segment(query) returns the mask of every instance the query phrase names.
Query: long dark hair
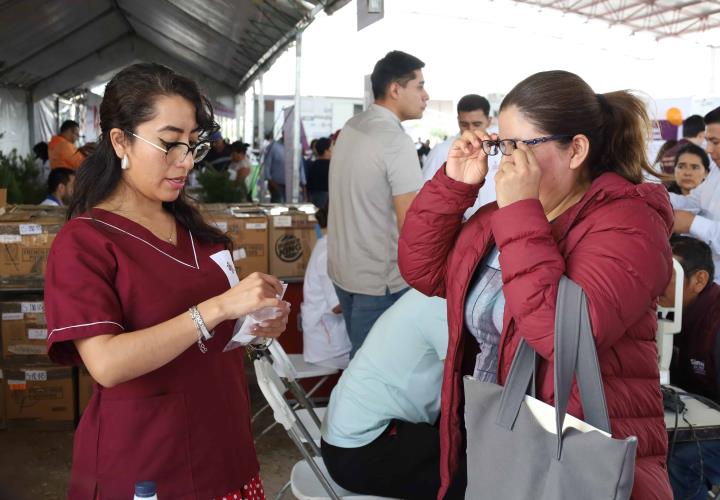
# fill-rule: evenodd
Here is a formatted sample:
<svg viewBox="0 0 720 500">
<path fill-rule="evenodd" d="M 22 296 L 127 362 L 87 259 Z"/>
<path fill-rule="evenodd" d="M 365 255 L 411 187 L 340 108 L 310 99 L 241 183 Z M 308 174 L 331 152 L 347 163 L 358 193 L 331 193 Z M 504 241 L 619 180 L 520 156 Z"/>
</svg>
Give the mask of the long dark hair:
<svg viewBox="0 0 720 500">
<path fill-rule="evenodd" d="M 203 95 L 195 82 L 162 65 L 153 63 L 142 63 L 128 66 L 115 75 L 107 85 L 100 109 L 100 121 L 101 133 L 96 150 L 84 161 L 77 174 L 73 198 L 68 209 L 68 219 L 85 212 L 92 214 L 92 209 L 105 200 L 116 190 L 122 179 L 120 160 L 115 153 L 109 135 L 112 128 L 124 130 L 126 139 L 131 142 L 135 139 L 127 132 L 134 132 L 138 125 L 152 119 L 155 114 L 154 102 L 157 97 L 177 95 L 186 99 L 195 106 L 197 122 L 203 137 L 218 129 L 210 101 Z M 230 249 L 232 241 L 221 231 L 205 222 L 199 212 L 189 201 L 183 188 L 175 202 L 163 202 L 163 207 L 200 240 L 211 243 L 221 243 Z"/>
<path fill-rule="evenodd" d="M 639 98 L 627 91 L 618 91 L 597 95 L 588 84 L 578 76 L 569 72 L 557 70 L 537 73 L 520 82 L 503 100 L 500 110 L 514 105 L 537 128 L 550 135 L 569 135 L 567 139 L 559 142 L 568 144 L 576 134 L 583 134 L 589 139 L 590 149 L 586 164 L 593 180 L 605 172 L 614 172 L 636 184 L 642 183 L 645 172 L 657 177 L 658 173 L 649 165 L 646 153 L 646 145 L 651 135 L 651 123 L 644 104 Z"/>
</svg>

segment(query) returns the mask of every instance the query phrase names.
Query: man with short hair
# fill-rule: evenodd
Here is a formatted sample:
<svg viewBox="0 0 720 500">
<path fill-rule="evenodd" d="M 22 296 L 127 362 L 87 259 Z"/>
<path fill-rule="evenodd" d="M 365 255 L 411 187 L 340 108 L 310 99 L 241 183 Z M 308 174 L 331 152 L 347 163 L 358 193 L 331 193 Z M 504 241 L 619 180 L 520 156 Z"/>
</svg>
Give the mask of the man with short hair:
<svg viewBox="0 0 720 500">
<path fill-rule="evenodd" d="M 85 159 L 85 156 L 75 145 L 79 139 L 80 135 L 78 122 L 71 120 L 67 120 L 62 123 L 59 134 L 52 137 L 48 145 L 48 156 L 51 169 L 62 167 L 77 170 Z"/>
<path fill-rule="evenodd" d="M 435 146 L 426 158 L 422 171 L 425 183 L 430 180 L 447 160 L 452 144 L 466 131 L 474 132 L 479 131 L 486 132 L 491 125 L 490 104 L 485 97 L 475 94 L 469 94 L 462 97 L 457 103 L 457 117 L 459 129 L 459 134 L 450 138 Z M 495 201 L 495 193 L 494 178 L 499 166 L 501 155 L 488 157 L 489 169 L 484 185 L 480 190 L 475 204 L 464 213 L 466 219 L 476 212 L 484 204 Z"/>
<path fill-rule="evenodd" d="M 392 51 L 376 63 L 371 78 L 375 101 L 363 112 L 347 121 L 334 147 L 330 166 L 329 183 L 330 202 L 328 236 L 329 275 L 336 287 L 352 346 L 351 358 L 363 342 L 375 320 L 407 290 L 408 286 L 401 276 L 397 263 L 397 247 L 399 235 L 407 211 L 423 181 L 414 141 L 403 130 L 401 121 L 422 118 L 429 97 L 424 87 L 423 62 L 412 55 L 399 51 Z"/>
<path fill-rule="evenodd" d="M 47 182 L 48 186 L 48 196 L 39 204 L 46 206 L 64 206 L 68 205 L 74 191 L 75 177 L 75 171 L 61 166 L 50 171 Z"/>
<path fill-rule="evenodd" d="M 675 210 L 674 233 L 688 234 L 708 244 L 712 250 L 715 269 L 714 281 L 720 284 L 720 173 L 717 167 L 711 167 L 710 172 L 704 182 L 686 196 L 670 193 L 670 199 Z M 720 106 L 704 116 L 705 129 L 706 149 L 709 156 L 716 165 L 720 164 Z"/>
<path fill-rule="evenodd" d="M 218 130 L 212 133 L 209 138 L 211 145 L 211 147 L 204 159 L 203 162 L 209 164 L 218 171 L 222 171 L 226 170 L 231 162 L 231 147 L 227 144 L 222 135 L 221 131 Z"/>
<path fill-rule="evenodd" d="M 674 257 L 679 261 L 684 270 L 682 330 L 674 338 L 674 355 L 671 367 L 671 383 L 686 391 L 706 397 L 720 403 L 720 373 L 717 368 L 720 357 L 720 287 L 711 280 L 715 272 L 712 253 L 709 245 L 690 237 L 674 237 L 671 242 Z M 720 440 L 704 440 L 697 443 L 676 443 L 672 450 L 668 463 L 674 498 L 698 500 L 708 498 L 707 491 L 720 480 Z M 674 304 L 675 279 L 674 275 L 659 303 L 667 308 Z M 702 447 L 702 463 L 698 456 Z M 700 482 L 701 469 L 704 481 Z"/>
<path fill-rule="evenodd" d="M 683 137 L 678 143 L 667 151 L 661 160 L 663 172 L 670 175 L 674 174 L 675 161 L 679 150 L 690 143 L 701 146 L 705 140 L 705 123 L 703 117 L 699 115 L 691 115 L 683 121 L 682 135 Z"/>
</svg>

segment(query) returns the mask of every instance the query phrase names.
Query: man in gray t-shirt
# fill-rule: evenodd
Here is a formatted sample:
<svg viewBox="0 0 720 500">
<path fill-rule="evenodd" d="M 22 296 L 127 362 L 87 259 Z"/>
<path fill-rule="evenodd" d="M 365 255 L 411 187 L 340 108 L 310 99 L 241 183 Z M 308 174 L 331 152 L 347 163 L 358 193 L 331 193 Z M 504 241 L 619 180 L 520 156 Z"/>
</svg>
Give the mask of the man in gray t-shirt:
<svg viewBox="0 0 720 500">
<path fill-rule="evenodd" d="M 333 150 L 329 178 L 328 272 L 336 288 L 352 345 L 351 358 L 362 344 L 375 320 L 408 289 L 400 274 L 397 263 L 397 241 L 406 213 L 423 181 L 414 142 L 404 131 L 401 124 L 404 120 L 421 118 L 429 97 L 424 88 L 423 62 L 411 55 L 394 50 L 376 63 L 371 77 L 375 102 L 365 111 L 355 116 L 346 123 Z"/>
</svg>

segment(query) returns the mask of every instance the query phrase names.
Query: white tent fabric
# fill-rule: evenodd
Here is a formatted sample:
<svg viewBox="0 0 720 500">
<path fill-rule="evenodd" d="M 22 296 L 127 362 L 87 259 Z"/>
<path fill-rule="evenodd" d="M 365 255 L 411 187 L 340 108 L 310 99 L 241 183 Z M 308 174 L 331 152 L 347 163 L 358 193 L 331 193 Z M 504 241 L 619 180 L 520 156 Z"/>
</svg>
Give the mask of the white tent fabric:
<svg viewBox="0 0 720 500">
<path fill-rule="evenodd" d="M 22 91 L 9 89 L 0 87 L 0 151 L 8 152 L 14 149 L 21 155 L 27 155 L 30 151 L 30 146 L 27 108 L 26 93 Z"/>
</svg>

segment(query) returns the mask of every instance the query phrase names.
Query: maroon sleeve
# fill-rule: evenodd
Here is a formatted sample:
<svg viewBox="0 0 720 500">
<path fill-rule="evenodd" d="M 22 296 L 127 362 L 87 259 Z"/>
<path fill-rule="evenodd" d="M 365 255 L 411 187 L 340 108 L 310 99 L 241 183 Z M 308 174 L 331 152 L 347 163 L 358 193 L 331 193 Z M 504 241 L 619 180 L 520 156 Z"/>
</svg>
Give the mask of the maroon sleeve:
<svg viewBox="0 0 720 500">
<path fill-rule="evenodd" d="M 538 200 L 524 200 L 498 210 L 493 216 L 491 222 L 498 246 L 503 277 L 503 290 L 508 307 L 518 325 L 518 331 L 540 355 L 547 359 L 553 358 L 553 337 L 557 290 L 561 276 L 565 274 L 582 287 L 587 297 L 593 332 L 599 352 L 609 348 L 651 308 L 669 279 L 672 264 L 665 226 L 643 201 L 627 199 L 616 202 L 594 215 L 594 222 L 566 260 L 562 256 L 551 233 L 551 227 Z"/>
<path fill-rule="evenodd" d="M 424 185 L 411 205 L 405 220 L 398 243 L 398 263 L 403 278 L 414 288 L 428 296 L 445 296 L 445 280 L 448 257 L 462 224 L 464 212 L 475 203 L 480 185 L 471 185 L 456 181 L 446 176 L 444 164 L 433 178 Z"/>
<path fill-rule="evenodd" d="M 114 284 L 116 262 L 111 245 L 84 221 L 75 220 L 68 223 L 56 238 L 50 250 L 45 279 L 45 308 L 48 327 L 48 354 L 53 362 L 65 364 L 80 364 L 81 360 L 72 340 L 107 334 L 117 334 L 124 331 L 122 308 Z"/>
</svg>

